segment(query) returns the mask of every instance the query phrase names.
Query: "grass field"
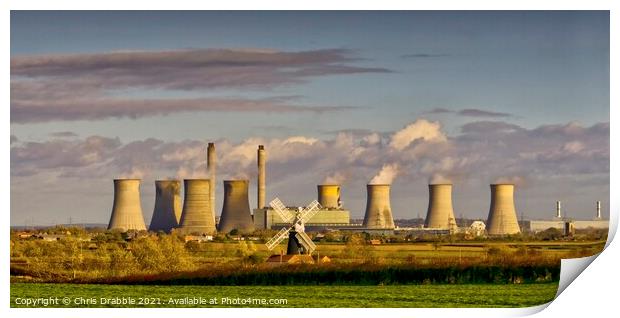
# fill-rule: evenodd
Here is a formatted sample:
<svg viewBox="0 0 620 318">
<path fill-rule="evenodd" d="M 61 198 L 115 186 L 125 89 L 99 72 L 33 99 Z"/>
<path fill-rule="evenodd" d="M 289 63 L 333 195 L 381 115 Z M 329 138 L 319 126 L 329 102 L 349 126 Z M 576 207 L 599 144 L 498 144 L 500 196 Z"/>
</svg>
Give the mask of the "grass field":
<svg viewBox="0 0 620 318">
<path fill-rule="evenodd" d="M 434 285 L 340 286 L 173 286 L 58 284 L 12 283 L 10 291 L 11 295 L 11 307 L 28 307 L 15 303 L 27 299 L 59 297 L 59 304 L 50 307 L 365 307 L 528 307 L 542 304 L 553 300 L 558 287 L 557 283 L 496 285 L 492 284 Z M 224 297 L 231 299 L 286 299 L 287 305 L 249 305 L 221 304 Z M 175 304 L 170 301 L 183 301 L 186 297 L 202 297 L 207 302 L 211 299 L 216 299 L 218 304 L 192 305 Z M 137 304 L 130 305 L 100 304 L 101 298 L 128 297 L 134 300 Z M 77 305 L 73 302 L 77 300 L 91 300 L 91 305 Z M 61 301 L 66 297 L 70 301 L 70 305 L 66 306 Z M 149 304 L 140 304 L 141 300 Z"/>
</svg>

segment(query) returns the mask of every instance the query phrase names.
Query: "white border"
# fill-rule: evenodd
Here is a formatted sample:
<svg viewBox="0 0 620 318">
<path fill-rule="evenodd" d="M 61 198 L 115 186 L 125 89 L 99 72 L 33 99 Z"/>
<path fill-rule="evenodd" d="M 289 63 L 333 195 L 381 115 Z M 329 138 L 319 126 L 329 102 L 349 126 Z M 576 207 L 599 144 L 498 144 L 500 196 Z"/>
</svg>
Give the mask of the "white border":
<svg viewBox="0 0 620 318">
<path fill-rule="evenodd" d="M 300 317 L 351 315 L 366 317 L 381 315 L 400 316 L 420 315 L 438 317 L 496 317 L 528 315 L 540 311 L 539 316 L 589 316 L 616 312 L 618 281 L 617 268 L 620 252 L 617 242 L 609 241 L 606 250 L 545 310 L 546 305 L 523 309 L 311 309 L 144 309 L 140 308 L 132 309 L 10 309 L 9 275 L 0 275 L 4 317 L 81 317 L 86 313 L 93 318 L 128 315 L 168 316 L 172 313 L 215 315 L 219 317 L 236 317 L 241 315 L 282 317 L 293 314 Z M 611 56 L 618 56 L 618 18 L 619 1 L 609 0 L 567 1 L 552 1 L 532 0 L 510 1 L 455 0 L 449 1 L 375 1 L 364 3 L 357 1 L 332 1 L 316 0 L 311 2 L 274 0 L 250 1 L 233 0 L 216 2 L 199 2 L 179 0 L 171 1 L 127 1 L 111 0 L 99 2 L 72 0 L 42 1 L 16 0 L 0 1 L 2 28 L 3 62 L 2 95 L 4 99 L 1 126 L 5 136 L 5 143 L 9 143 L 10 125 L 9 90 L 10 76 L 10 10 L 92 10 L 99 9 L 146 10 L 224 9 L 263 10 L 275 9 L 282 10 L 318 9 L 325 10 L 476 10 L 611 10 Z M 1 228 L 3 255 L 9 255 L 10 183 L 10 145 L 4 145 L 2 159 L 2 200 L 5 204 L 2 215 L 4 224 Z M 611 124 L 611 156 L 610 213 L 612 217 L 610 225 L 614 233 L 618 223 L 618 172 L 614 160 L 618 157 L 618 130 Z M 611 87 L 617 87 L 617 64 L 611 59 Z M 0 272 L 9 273 L 8 257 L 0 264 Z M 618 111 L 611 107 L 611 122 L 618 122 Z M 611 105 L 617 105 L 617 94 L 611 89 Z"/>
</svg>

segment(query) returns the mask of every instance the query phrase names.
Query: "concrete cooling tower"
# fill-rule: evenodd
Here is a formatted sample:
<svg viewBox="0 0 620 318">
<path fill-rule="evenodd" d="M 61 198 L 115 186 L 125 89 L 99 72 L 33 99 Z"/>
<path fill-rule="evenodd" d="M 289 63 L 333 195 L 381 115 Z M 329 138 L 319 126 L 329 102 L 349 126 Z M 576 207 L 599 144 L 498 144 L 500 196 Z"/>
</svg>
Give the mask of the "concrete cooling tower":
<svg viewBox="0 0 620 318">
<path fill-rule="evenodd" d="M 390 184 L 367 184 L 367 202 L 363 226 L 364 228 L 373 229 L 393 229 L 395 228 L 390 205 Z"/>
<path fill-rule="evenodd" d="M 517 219 L 517 215 L 514 202 L 514 184 L 491 184 L 491 204 L 486 227 L 488 235 L 503 235 L 520 233 L 520 228 Z"/>
<path fill-rule="evenodd" d="M 427 213 L 424 226 L 426 228 L 436 228 L 447 229 L 456 226 L 453 209 L 452 200 L 452 184 L 429 184 L 429 201 Z"/>
<path fill-rule="evenodd" d="M 142 211 L 140 199 L 140 179 L 114 179 L 114 198 L 113 207 L 108 229 L 118 229 L 123 231 L 134 230 L 146 230 L 145 224 Z"/>
<path fill-rule="evenodd" d="M 180 223 L 180 229 L 186 233 L 193 233 L 212 234 L 216 232 L 215 221 L 215 216 L 211 213 L 210 194 L 209 190 L 210 180 L 208 179 L 184 179 L 184 199 L 182 213 Z"/>
<path fill-rule="evenodd" d="M 318 193 L 318 199 L 319 203 L 323 208 L 330 209 L 330 208 L 335 209 L 340 208 L 341 204 L 340 203 L 340 185 L 331 184 L 327 185 L 327 184 L 317 185 Z"/>
<path fill-rule="evenodd" d="M 247 233 L 254 231 L 254 225 L 249 205 L 248 190 L 249 180 L 224 180 L 224 201 L 220 220 L 217 231 L 227 233 L 234 229 Z"/>
<path fill-rule="evenodd" d="M 258 189 L 257 194 L 257 209 L 261 209 L 265 207 L 265 193 L 266 185 L 265 187 L 266 161 L 265 150 L 263 144 L 258 146 L 257 154 L 258 176 L 257 185 Z"/>
<path fill-rule="evenodd" d="M 151 222 L 149 227 L 149 231 L 160 231 L 169 232 L 174 228 L 178 227 L 181 215 L 181 202 L 180 191 L 181 185 L 179 180 L 157 180 L 155 183 L 156 192 L 155 205 Z"/>
</svg>

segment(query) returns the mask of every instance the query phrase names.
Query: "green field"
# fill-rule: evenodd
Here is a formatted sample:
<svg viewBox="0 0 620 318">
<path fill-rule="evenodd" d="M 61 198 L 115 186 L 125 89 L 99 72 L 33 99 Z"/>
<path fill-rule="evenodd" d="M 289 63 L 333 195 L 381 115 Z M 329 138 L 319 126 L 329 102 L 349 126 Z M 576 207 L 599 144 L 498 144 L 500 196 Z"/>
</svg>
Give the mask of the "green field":
<svg viewBox="0 0 620 318">
<path fill-rule="evenodd" d="M 28 307 L 15 302 L 27 299 L 58 297 L 60 303 L 49 307 L 525 307 L 539 305 L 553 300 L 558 287 L 557 283 L 525 284 L 514 284 L 498 285 L 494 284 L 408 285 L 364 286 L 156 286 L 134 285 L 54 284 L 20 283 L 12 283 L 10 291 L 11 295 L 11 307 Z M 231 299 L 241 298 L 268 299 L 286 299 L 287 305 L 249 305 L 221 304 L 224 297 Z M 186 297 L 202 297 L 207 302 L 211 299 L 217 299 L 218 303 L 213 305 L 177 305 L 169 303 L 171 298 L 180 302 Z M 145 305 L 141 304 L 129 305 L 100 304 L 102 298 L 129 297 L 138 303 L 142 300 L 151 304 Z M 76 299 L 90 300 L 96 304 L 63 306 L 62 301 L 65 297 L 72 302 Z"/>
</svg>

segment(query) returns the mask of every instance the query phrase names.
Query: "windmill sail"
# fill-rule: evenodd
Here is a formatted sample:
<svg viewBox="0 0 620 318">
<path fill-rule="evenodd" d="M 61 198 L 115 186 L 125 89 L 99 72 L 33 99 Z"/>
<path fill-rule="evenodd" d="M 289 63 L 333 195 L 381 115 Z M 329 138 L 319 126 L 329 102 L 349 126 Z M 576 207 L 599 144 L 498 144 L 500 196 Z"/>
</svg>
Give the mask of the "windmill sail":
<svg viewBox="0 0 620 318">
<path fill-rule="evenodd" d="M 316 249 L 316 245 L 312 242 L 311 238 L 304 232 L 297 232 L 296 235 L 295 235 L 299 243 L 303 246 L 306 251 L 310 254 Z"/>
<path fill-rule="evenodd" d="M 318 202 L 318 201 L 315 200 L 309 204 L 301 213 L 300 217 L 299 218 L 301 223 L 305 223 L 308 221 L 320 210 L 321 206 Z"/>
<path fill-rule="evenodd" d="M 277 198 L 270 202 L 270 205 L 273 209 L 280 217 L 283 221 L 283 222 L 288 223 L 292 221 L 294 217 L 294 216 L 278 198 Z"/>
<path fill-rule="evenodd" d="M 271 250 L 287 237 L 290 230 L 290 228 L 283 227 L 274 237 L 273 237 L 266 243 L 267 249 Z"/>
</svg>

